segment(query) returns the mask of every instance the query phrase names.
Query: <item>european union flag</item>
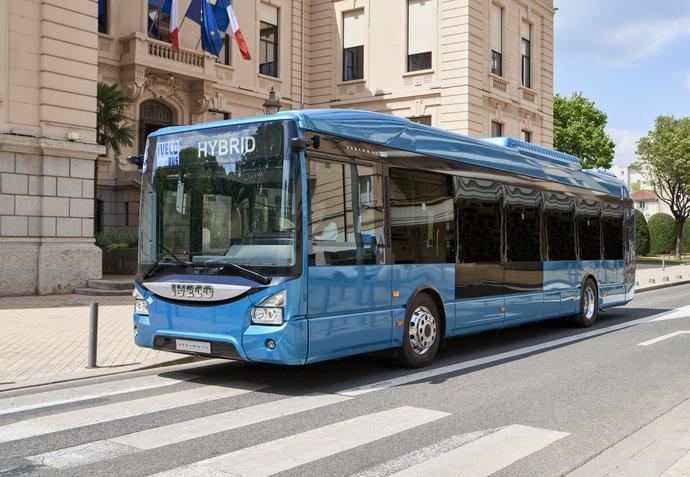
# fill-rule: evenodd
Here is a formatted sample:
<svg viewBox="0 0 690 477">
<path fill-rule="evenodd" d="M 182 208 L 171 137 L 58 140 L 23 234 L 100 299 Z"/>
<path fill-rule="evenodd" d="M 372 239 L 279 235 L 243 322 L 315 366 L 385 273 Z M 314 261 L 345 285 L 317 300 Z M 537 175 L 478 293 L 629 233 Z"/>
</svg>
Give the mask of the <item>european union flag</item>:
<svg viewBox="0 0 690 477">
<path fill-rule="evenodd" d="M 221 35 L 217 26 L 213 9 L 207 0 L 192 0 L 187 11 L 185 16 L 191 20 L 199 24 L 201 28 L 201 37 L 202 49 L 216 56 L 218 56 L 223 46 Z"/>
<path fill-rule="evenodd" d="M 213 8 L 215 18 L 218 29 L 223 32 L 227 31 L 229 24 L 229 18 L 227 10 L 227 6 L 230 4 L 229 0 L 217 0 Z"/>
</svg>

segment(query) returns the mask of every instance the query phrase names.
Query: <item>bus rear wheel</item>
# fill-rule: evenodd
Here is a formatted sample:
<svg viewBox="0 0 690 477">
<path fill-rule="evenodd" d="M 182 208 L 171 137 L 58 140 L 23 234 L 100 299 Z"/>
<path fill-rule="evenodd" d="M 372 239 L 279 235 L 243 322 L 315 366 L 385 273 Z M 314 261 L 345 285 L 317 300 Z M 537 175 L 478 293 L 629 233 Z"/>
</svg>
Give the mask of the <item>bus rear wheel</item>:
<svg viewBox="0 0 690 477">
<path fill-rule="evenodd" d="M 582 327 L 591 327 L 596 321 L 598 313 L 598 293 L 597 288 L 594 282 L 591 278 L 587 278 L 584 283 L 581 292 L 580 307 L 578 315 L 576 315 L 575 320 L 576 325 Z"/>
<path fill-rule="evenodd" d="M 419 368 L 431 364 L 438 350 L 441 337 L 440 334 L 442 329 L 439 312 L 435 302 L 428 294 L 420 294 L 415 298 L 407 309 L 404 325 L 403 346 L 398 355 L 398 359 L 401 365 L 412 368 Z"/>
</svg>

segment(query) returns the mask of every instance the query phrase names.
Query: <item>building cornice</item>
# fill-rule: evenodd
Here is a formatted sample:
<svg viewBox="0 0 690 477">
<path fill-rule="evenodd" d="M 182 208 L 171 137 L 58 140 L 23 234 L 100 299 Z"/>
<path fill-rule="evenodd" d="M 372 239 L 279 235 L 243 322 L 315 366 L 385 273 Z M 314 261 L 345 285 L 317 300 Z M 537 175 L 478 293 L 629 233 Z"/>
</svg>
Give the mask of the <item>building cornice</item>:
<svg viewBox="0 0 690 477">
<path fill-rule="evenodd" d="M 0 135 L 0 150 L 23 153 L 59 156 L 67 156 L 71 158 L 86 159 L 94 160 L 100 155 L 105 154 L 105 147 L 98 144 L 64 140 L 52 138 L 19 136 L 5 133 Z"/>
</svg>

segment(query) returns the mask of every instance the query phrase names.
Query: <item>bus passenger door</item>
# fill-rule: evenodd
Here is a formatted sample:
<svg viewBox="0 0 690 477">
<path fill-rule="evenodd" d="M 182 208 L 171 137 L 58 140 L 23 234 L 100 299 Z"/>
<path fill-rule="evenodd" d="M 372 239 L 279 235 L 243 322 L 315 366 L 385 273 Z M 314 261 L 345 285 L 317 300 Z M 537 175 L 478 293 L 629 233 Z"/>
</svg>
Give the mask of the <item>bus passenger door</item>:
<svg viewBox="0 0 690 477">
<path fill-rule="evenodd" d="M 309 323 L 309 362 L 383 349 L 391 346 L 391 266 L 385 264 L 385 244 L 382 165 L 325 160 L 309 155 L 307 162 L 309 220 L 307 234 L 308 263 L 307 278 L 307 312 Z"/>
</svg>

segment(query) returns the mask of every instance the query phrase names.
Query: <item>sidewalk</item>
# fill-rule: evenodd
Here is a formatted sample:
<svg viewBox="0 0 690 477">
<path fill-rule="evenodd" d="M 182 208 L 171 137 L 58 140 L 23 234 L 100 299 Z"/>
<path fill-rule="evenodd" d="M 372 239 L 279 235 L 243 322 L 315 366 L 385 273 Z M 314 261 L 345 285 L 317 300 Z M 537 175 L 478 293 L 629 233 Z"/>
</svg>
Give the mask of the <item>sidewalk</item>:
<svg viewBox="0 0 690 477">
<path fill-rule="evenodd" d="M 76 377 L 87 377 L 142 368 L 167 362 L 181 360 L 182 355 L 140 348 L 133 343 L 132 322 L 133 298 L 129 296 L 111 297 L 95 297 L 76 295 L 56 295 L 4 298 L 0 299 L 0 390 L 39 381 L 67 380 Z M 89 304 L 94 301 L 99 302 L 98 369 L 86 369 L 88 348 Z"/>
<path fill-rule="evenodd" d="M 101 375 L 132 370 L 155 365 L 167 364 L 184 359 L 184 355 L 139 348 L 133 344 L 132 321 L 133 297 L 95 297 L 76 295 L 57 295 L 8 298 L 0 298 L 0 391 L 14 387 L 28 385 L 42 381 L 46 382 Z M 690 281 L 690 265 L 667 267 L 665 271 L 660 268 L 638 270 L 636 279 L 639 284 L 637 291 Z M 98 369 L 86 370 L 88 341 L 89 304 L 94 301 L 99 302 Z"/>
<path fill-rule="evenodd" d="M 641 291 L 652 288 L 657 288 L 661 286 L 672 284 L 679 284 L 679 282 L 686 282 L 690 281 L 690 265 L 677 265 L 673 266 L 666 266 L 663 271 L 661 267 L 655 268 L 638 269 L 636 272 L 636 290 Z"/>
</svg>

